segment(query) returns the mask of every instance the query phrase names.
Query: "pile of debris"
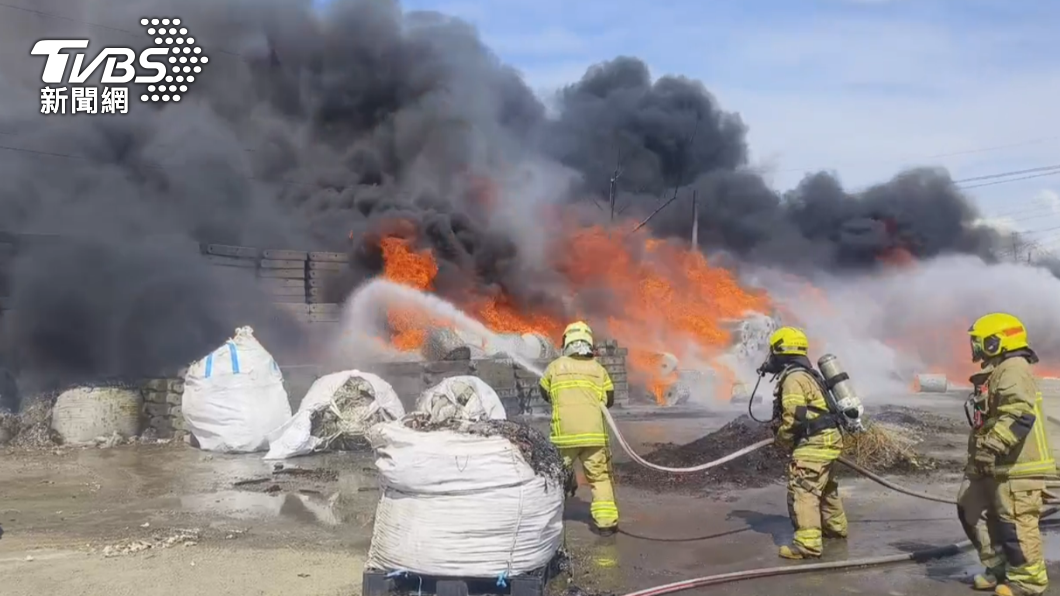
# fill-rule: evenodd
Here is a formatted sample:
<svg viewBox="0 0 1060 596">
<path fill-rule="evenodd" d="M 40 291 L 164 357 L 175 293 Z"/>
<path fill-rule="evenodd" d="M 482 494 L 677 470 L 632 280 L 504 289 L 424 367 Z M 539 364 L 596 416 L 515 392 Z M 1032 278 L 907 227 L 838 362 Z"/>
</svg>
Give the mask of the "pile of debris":
<svg viewBox="0 0 1060 596">
<path fill-rule="evenodd" d="M 322 469 L 286 467 L 279 462 L 273 466 L 272 475 L 239 480 L 233 483 L 233 487 L 252 492 L 260 492 L 270 494 L 285 492 L 321 493 L 332 488 L 338 480 L 338 473 L 330 469 Z"/>
<path fill-rule="evenodd" d="M 715 468 L 699 473 L 674 474 L 652 470 L 630 461 L 615 465 L 619 481 L 644 488 L 679 491 L 708 491 L 715 488 L 754 488 L 782 482 L 787 473 L 789 453 L 773 444 Z M 913 447 L 921 441 L 913 430 L 886 423 L 872 422 L 865 433 L 845 438 L 844 457 L 878 473 L 909 475 L 959 467 L 953 462 L 943 462 L 917 452 Z M 743 447 L 773 436 L 769 427 L 755 422 L 746 416 L 741 416 L 716 431 L 685 445 L 663 444 L 645 458 L 650 462 L 669 467 L 690 467 L 721 458 Z M 842 465 L 835 470 L 843 477 L 857 474 Z"/>
<path fill-rule="evenodd" d="M 452 418 L 440 422 L 434 421 L 428 413 L 414 412 L 405 417 L 402 422 L 408 428 L 420 431 L 431 431 L 446 430 L 486 437 L 503 437 L 517 447 L 527 463 L 537 475 L 551 482 L 564 483 L 567 478 L 567 472 L 560 454 L 548 437 L 541 432 L 525 424 L 508 420 L 491 419 L 478 421 L 469 421 Z"/>
<path fill-rule="evenodd" d="M 197 529 L 176 529 L 167 533 L 157 532 L 147 539 L 141 540 L 131 540 L 106 546 L 101 549 L 93 549 L 93 552 L 99 552 L 106 558 L 124 556 L 150 550 L 164 549 L 176 546 L 190 547 L 196 545 L 201 538 L 201 531 Z"/>
<path fill-rule="evenodd" d="M 364 429 L 371 424 L 386 421 L 386 412 L 373 407 L 375 403 L 375 395 L 372 386 L 363 377 L 351 376 L 333 395 L 331 404 L 312 413 L 311 418 L 311 435 L 322 440 L 317 450 L 335 450 L 344 451 L 367 450 L 369 446 L 363 435 Z"/>
<path fill-rule="evenodd" d="M 11 413 L 0 413 L 0 444 L 20 449 L 44 449 L 52 447 L 61 443 L 61 437 L 52 428 L 51 422 L 52 410 L 52 401 L 48 399 L 37 399 L 17 414 Z"/>
</svg>

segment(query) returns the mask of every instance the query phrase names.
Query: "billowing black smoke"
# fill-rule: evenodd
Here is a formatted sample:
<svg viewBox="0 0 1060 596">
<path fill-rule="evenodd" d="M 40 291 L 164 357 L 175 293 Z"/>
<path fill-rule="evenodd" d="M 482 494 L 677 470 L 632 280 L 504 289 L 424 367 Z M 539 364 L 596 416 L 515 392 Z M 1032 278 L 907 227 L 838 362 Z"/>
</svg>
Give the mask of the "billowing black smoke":
<svg viewBox="0 0 1060 596">
<path fill-rule="evenodd" d="M 552 155 L 584 174 L 589 192 L 609 197 L 614 177 L 619 207 L 645 217 L 677 193 L 678 199 L 649 222 L 656 234 L 688 238 L 691 232 L 692 196 L 696 199 L 701 246 L 733 252 L 746 259 L 791 266 L 819 268 L 876 266 L 885 255 L 899 249 L 921 259 L 949 252 L 965 252 L 991 258 L 998 233 L 975 224 L 979 214 L 955 186 L 945 170 L 919 169 L 907 172 L 855 195 L 847 193 L 835 177 L 825 172 L 808 174 L 799 186 L 785 196 L 776 194 L 757 173 L 747 170 L 746 128 L 736 114 L 723 112 L 701 83 L 680 77 L 663 77 L 653 82 L 645 64 L 636 58 L 620 58 L 591 68 L 581 81 L 566 88 L 560 95 L 560 114 L 546 143 Z"/>
<path fill-rule="evenodd" d="M 971 226 L 976 214 L 942 171 L 913 171 L 852 198 L 829 174 L 813 174 L 789 197 L 780 197 L 747 168 L 746 128 L 737 115 L 723 112 L 701 83 L 674 76 L 653 81 L 642 61 L 625 57 L 593 68 L 559 95 L 559 115 L 552 120 L 516 72 L 499 62 L 467 24 L 440 14 L 404 13 L 397 3 L 384 0 L 334 0 L 323 13 L 304 0 L 183 0 L 130 3 L 113 0 L 26 3 L 69 20 L 0 7 L 0 220 L 5 231 L 67 238 L 23 247 L 8 273 L 10 308 L 1 325 L 7 365 L 42 384 L 151 373 L 198 357 L 244 323 L 296 346 L 299 332 L 266 306 L 250 286 L 223 280 L 194 251 L 197 242 L 354 252 L 356 263 L 340 293 L 380 269 L 375 237 L 410 226 L 419 241 L 431 244 L 440 261 L 439 291 L 494 286 L 523 301 L 547 302 L 551 272 L 541 256 L 554 231 L 534 216 L 549 201 L 605 202 L 615 173 L 616 204 L 624 217 L 644 217 L 678 188 L 681 199 L 650 221 L 659 236 L 688 236 L 690 193 L 698 197 L 701 244 L 749 259 L 803 266 L 865 266 L 895 247 L 923 257 L 953 251 L 988 254 L 992 236 Z M 39 115 L 41 59 L 27 55 L 32 42 L 42 37 L 91 37 L 92 47 L 146 45 L 139 18 L 166 14 L 182 17 L 212 60 L 179 104 L 153 108 L 133 100 L 128 115 Z"/>
</svg>

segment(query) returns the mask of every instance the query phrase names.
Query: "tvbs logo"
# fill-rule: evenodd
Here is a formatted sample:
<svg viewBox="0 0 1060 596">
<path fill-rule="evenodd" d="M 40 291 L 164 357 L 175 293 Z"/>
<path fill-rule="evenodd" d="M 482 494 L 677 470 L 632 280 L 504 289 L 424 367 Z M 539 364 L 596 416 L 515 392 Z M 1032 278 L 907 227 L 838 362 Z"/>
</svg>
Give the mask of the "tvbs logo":
<svg viewBox="0 0 1060 596">
<path fill-rule="evenodd" d="M 99 95 L 97 88 L 85 85 L 89 78 L 102 69 L 99 80 L 103 87 L 103 96 L 127 95 L 127 89 L 108 87 L 133 83 L 148 86 L 140 98 L 144 102 L 178 101 L 209 61 L 186 27 L 182 27 L 180 18 L 144 18 L 139 21 L 149 37 L 153 38 L 153 46 L 139 52 L 127 47 L 105 47 L 89 60 L 86 51 L 91 41 L 87 39 L 45 39 L 35 42 L 30 55 L 46 57 L 41 81 L 47 85 L 42 91 L 42 102 L 46 96 L 52 101 L 65 96 L 68 84 L 78 100 Z M 74 57 L 72 67 L 69 59 Z"/>
</svg>

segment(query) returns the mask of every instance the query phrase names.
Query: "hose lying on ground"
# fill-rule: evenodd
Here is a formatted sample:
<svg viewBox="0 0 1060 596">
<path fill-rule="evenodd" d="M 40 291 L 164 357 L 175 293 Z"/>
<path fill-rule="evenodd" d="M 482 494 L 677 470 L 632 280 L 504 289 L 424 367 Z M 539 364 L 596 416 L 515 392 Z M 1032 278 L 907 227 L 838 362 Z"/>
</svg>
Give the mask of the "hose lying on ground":
<svg viewBox="0 0 1060 596">
<path fill-rule="evenodd" d="M 952 544 L 913 552 L 833 562 L 804 564 L 747 570 L 689 579 L 628 593 L 623 596 L 660 596 L 686 590 L 750 579 L 825 571 L 861 568 L 905 562 L 922 562 L 956 555 L 972 547 L 971 541 L 966 540 Z M 651 464 L 636 454 L 622 435 L 609 411 L 602 407 L 605 419 L 622 448 L 634 461 L 652 469 L 669 472 L 680 473 L 703 471 L 733 460 L 772 443 L 773 439 L 766 439 L 717 460 L 689 468 L 672 468 Z M 838 461 L 874 482 L 908 496 L 945 504 L 956 505 L 956 499 L 937 496 L 907 488 L 892 482 L 841 456 Z M 1041 518 L 1046 518 L 1060 512 L 1060 507 L 1054 507 L 1042 512 Z M 1060 501 L 1060 497 L 1046 490 L 1043 494 L 1052 502 Z"/>
<path fill-rule="evenodd" d="M 765 439 L 716 460 L 695 466 L 684 468 L 674 468 L 658 465 L 647 461 L 634 451 L 622 434 L 610 412 L 605 408 L 601 408 L 608 425 L 619 444 L 631 459 L 644 466 L 655 470 L 672 473 L 691 473 L 703 471 L 722 465 L 773 443 L 774 439 Z M 873 472 L 845 458 L 841 457 L 837 460 L 862 475 L 887 488 L 906 495 L 930 501 L 956 505 L 955 499 L 937 496 L 907 488 L 892 482 Z M 1045 490 L 1046 497 L 1054 501 L 1060 501 L 1060 497 Z"/>
<path fill-rule="evenodd" d="M 648 468 L 660 471 L 674 473 L 690 473 L 704 471 L 722 465 L 773 443 L 774 439 L 765 439 L 716 460 L 688 468 L 674 468 L 657 465 L 647 461 L 637 454 L 621 434 L 610 412 L 605 408 L 601 408 L 605 418 L 615 437 L 624 450 L 634 461 Z"/>
<path fill-rule="evenodd" d="M 649 588 L 628 593 L 622 596 L 661 596 L 686 590 L 750 579 L 815 572 L 862 568 L 904 562 L 924 562 L 930 560 L 954 556 L 968 549 L 972 546 L 970 541 L 966 540 L 952 544 L 913 552 L 841 561 L 792 565 L 748 570 L 695 578 Z M 1048 517 L 1060 512 L 1060 506 L 1042 512 L 1042 518 Z"/>
</svg>

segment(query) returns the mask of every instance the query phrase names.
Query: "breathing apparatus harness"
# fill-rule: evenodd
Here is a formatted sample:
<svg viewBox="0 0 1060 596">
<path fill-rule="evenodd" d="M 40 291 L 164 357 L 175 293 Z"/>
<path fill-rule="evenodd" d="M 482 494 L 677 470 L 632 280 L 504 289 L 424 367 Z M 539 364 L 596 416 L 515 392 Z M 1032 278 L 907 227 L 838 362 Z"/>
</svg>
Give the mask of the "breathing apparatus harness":
<svg viewBox="0 0 1060 596">
<path fill-rule="evenodd" d="M 980 373 L 971 377 L 973 385 L 973 389 L 964 405 L 966 417 L 971 428 L 975 430 L 981 429 L 985 421 L 985 416 L 987 405 L 984 393 L 984 383 L 980 382 L 975 382 L 983 375 Z"/>
<path fill-rule="evenodd" d="M 988 363 L 984 362 L 983 366 L 984 370 L 972 375 L 969 380 L 974 388 L 964 404 L 965 414 L 971 428 L 978 430 L 984 426 L 988 406 L 985 388 L 986 382 L 991 373 Z M 1015 351 L 1003 353 L 998 359 L 1003 360 L 1012 357 L 1022 357 L 1032 364 L 1039 362 L 1039 358 L 1035 352 L 1029 348 L 1024 348 Z"/>
<path fill-rule="evenodd" d="M 772 418 L 768 420 L 760 420 L 753 415 L 754 398 L 762 379 L 771 372 L 769 358 L 757 371 L 759 376 L 748 402 L 748 414 L 751 419 L 764 424 L 770 424 L 775 433 L 779 426 L 782 415 L 782 391 L 783 379 L 790 374 L 799 371 L 807 373 L 816 383 L 821 391 L 827 406 L 826 410 L 810 407 L 806 409 L 818 414 L 817 418 L 801 421 L 798 435 L 802 438 L 812 436 L 824 430 L 837 427 L 841 432 L 853 434 L 865 431 L 862 417 L 864 412 L 863 406 L 852 388 L 849 375 L 843 370 L 836 356 L 827 353 L 818 360 L 819 372 L 803 357 L 787 364 L 778 372 L 774 372 L 769 382 L 775 382 Z"/>
</svg>

